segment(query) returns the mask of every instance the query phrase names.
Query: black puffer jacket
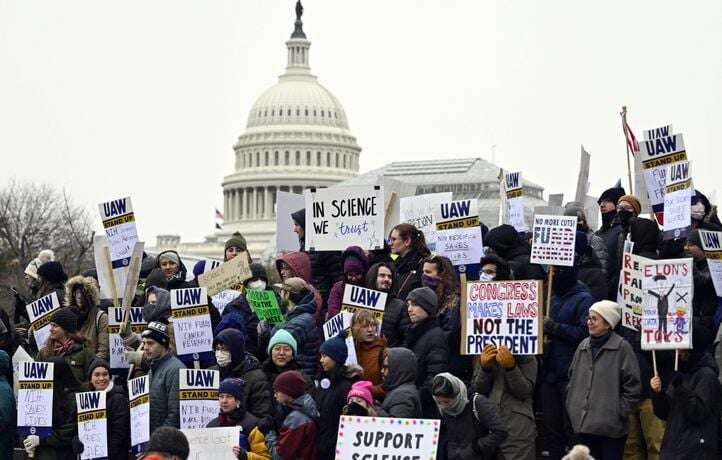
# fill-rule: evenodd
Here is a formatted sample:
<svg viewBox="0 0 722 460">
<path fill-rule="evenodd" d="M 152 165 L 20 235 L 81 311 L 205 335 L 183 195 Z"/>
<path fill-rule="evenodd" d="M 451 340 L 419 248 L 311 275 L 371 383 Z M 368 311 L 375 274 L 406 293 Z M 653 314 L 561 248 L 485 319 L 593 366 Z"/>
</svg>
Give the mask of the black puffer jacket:
<svg viewBox="0 0 722 460">
<path fill-rule="evenodd" d="M 437 409 L 431 394 L 431 381 L 437 374 L 448 371 L 449 363 L 449 352 L 447 336 L 439 325 L 437 318 L 428 318 L 410 328 L 403 346 L 413 351 L 417 358 L 418 369 L 416 383 L 419 389 L 424 417 L 429 417 L 437 414 Z"/>
<path fill-rule="evenodd" d="M 508 224 L 504 224 L 490 230 L 484 238 L 484 244 L 491 248 L 497 255 L 508 262 L 512 270 L 514 279 L 521 280 L 528 280 L 533 279 L 544 280 L 546 277 L 544 271 L 539 265 L 530 263 L 531 248 L 527 242 L 523 240 L 514 227 Z"/>
<path fill-rule="evenodd" d="M 316 326 L 314 315 L 316 308 L 313 292 L 309 292 L 292 311 L 284 313 L 285 323 L 277 326 L 271 331 L 270 336 L 272 337 L 278 329 L 284 329 L 293 335 L 296 340 L 298 353 L 295 359 L 305 374 L 310 377 L 315 376 L 318 365 L 318 353 L 322 339 L 321 332 Z"/>
<path fill-rule="evenodd" d="M 108 451 L 109 455 L 108 460 L 127 460 L 129 450 L 131 446 L 130 437 L 130 419 L 128 393 L 126 388 L 114 384 L 112 388 L 106 393 L 106 405 L 108 409 L 107 425 L 108 441 Z"/>
<path fill-rule="evenodd" d="M 405 301 L 407 296 L 412 290 L 422 286 L 422 280 L 423 266 L 422 261 L 424 258 L 417 250 L 411 249 L 406 255 L 398 257 L 395 262 L 396 272 L 393 284 L 394 287 L 392 291 L 395 297 Z"/>
<path fill-rule="evenodd" d="M 399 345 L 405 337 L 410 323 L 407 307 L 405 303 L 394 295 L 394 284 L 392 281 L 392 285 L 387 297 L 383 320 L 381 327 L 381 333 L 386 339 L 389 347 L 394 347 Z M 392 263 L 384 262 L 373 264 L 369 269 L 366 276 L 366 286 L 371 289 L 377 289 L 376 281 L 379 269 L 382 265 L 391 271 L 393 280 L 396 281 L 396 271 L 395 267 Z"/>
</svg>

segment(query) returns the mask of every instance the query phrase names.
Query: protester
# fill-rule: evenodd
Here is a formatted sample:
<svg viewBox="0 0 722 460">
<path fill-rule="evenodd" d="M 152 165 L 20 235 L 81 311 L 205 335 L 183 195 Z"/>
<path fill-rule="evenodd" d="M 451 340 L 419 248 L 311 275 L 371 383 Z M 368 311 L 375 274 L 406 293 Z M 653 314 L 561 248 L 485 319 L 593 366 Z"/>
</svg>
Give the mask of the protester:
<svg viewBox="0 0 722 460">
<path fill-rule="evenodd" d="M 363 371 L 363 378 L 373 384 L 372 391 L 374 397 L 380 400 L 384 395 L 384 391 L 381 386 L 381 366 L 385 350 L 387 346 L 386 340 L 378 335 L 379 323 L 369 310 L 359 310 L 352 315 L 351 325 L 352 335 L 354 340 L 357 360 Z"/>
<path fill-rule="evenodd" d="M 620 198 L 626 194 L 625 190 L 620 187 L 613 187 L 603 192 L 597 202 L 599 206 L 602 220 L 602 224 L 599 230 L 597 230 L 596 235 L 600 236 L 605 242 L 607 249 L 607 254 L 612 259 L 617 253 L 618 236 L 621 231 L 621 227 L 617 218 L 617 205 Z M 610 263 L 608 267 L 608 272 L 613 274 L 613 268 Z"/>
<path fill-rule="evenodd" d="M 400 299 L 405 301 L 408 294 L 413 290 L 422 286 L 422 260 L 430 255 L 430 253 L 426 245 L 425 237 L 423 233 L 411 224 L 403 223 L 395 226 L 391 232 L 389 238 L 389 244 L 391 252 L 399 257 L 395 260 L 396 272 L 396 278 L 394 281 L 394 295 Z"/>
<path fill-rule="evenodd" d="M 536 453 L 535 448 L 536 428 L 532 400 L 538 369 L 536 356 L 513 355 L 505 345 L 497 347 L 492 344 L 487 344 L 475 366 L 474 376 L 471 388 L 478 393 L 487 395 L 494 405 L 507 429 L 509 435 L 501 445 L 501 452 L 505 459 L 534 460 Z"/>
<path fill-rule="evenodd" d="M 11 459 L 13 455 L 14 439 L 14 435 L 17 425 L 17 416 L 15 398 L 12 386 L 12 369 L 9 355 L 4 351 L 0 350 L 0 458 Z"/>
<path fill-rule="evenodd" d="M 249 303 L 245 291 L 227 304 L 223 310 L 220 321 L 213 331 L 215 336 L 227 329 L 234 329 L 242 332 L 247 346 L 248 351 L 257 356 L 263 356 L 259 351 L 259 346 L 258 329 L 259 319 L 254 313 Z"/>
<path fill-rule="evenodd" d="M 247 244 L 246 240 L 241 233 L 236 231 L 231 236 L 225 243 L 224 248 L 224 262 L 231 260 L 244 251 L 247 252 Z M 249 253 L 248 258 L 249 264 L 253 261 Z"/>
<path fill-rule="evenodd" d="M 243 379 L 244 383 L 243 387 L 244 392 L 241 405 L 257 418 L 261 419 L 272 416 L 272 400 L 271 387 L 263 371 L 257 358 L 245 351 L 245 341 L 242 333 L 235 329 L 225 329 L 213 339 L 213 347 L 221 379 L 225 379 L 233 377 Z"/>
<path fill-rule="evenodd" d="M 422 418 L 422 411 L 420 398 L 416 383 L 418 368 L 415 356 L 412 351 L 405 348 L 386 348 L 381 369 L 382 379 L 382 387 L 386 394 L 382 402 L 379 412 L 381 416 L 399 418 Z"/>
<path fill-rule="evenodd" d="M 495 459 L 502 443 L 508 435 L 507 431 L 494 406 L 487 398 L 479 394 L 474 394 L 470 402 L 468 398 L 466 386 L 461 380 L 449 373 L 442 373 L 434 377 L 432 384 L 432 393 L 442 419 L 438 459 L 443 460 Z"/>
<path fill-rule="evenodd" d="M 317 454 L 319 434 L 318 426 L 319 414 L 314 400 L 306 390 L 306 381 L 304 375 L 297 371 L 286 371 L 279 375 L 274 384 L 275 398 L 287 414 L 278 431 L 269 431 L 265 433 L 266 444 L 273 459 L 317 460 Z"/>
<path fill-rule="evenodd" d="M 347 404 L 342 408 L 342 415 L 372 417 L 377 417 L 378 413 L 374 406 L 375 402 L 372 393 L 372 382 L 365 380 L 361 380 L 354 383 L 351 387 L 347 396 Z"/>
<path fill-rule="evenodd" d="M 91 350 L 87 348 L 85 338 L 78 333 L 78 322 L 76 314 L 69 308 L 65 307 L 56 311 L 52 316 L 50 322 L 50 334 L 45 344 L 38 353 L 38 361 L 46 361 L 53 357 L 62 357 L 69 365 L 77 381 L 84 382 L 87 377 L 89 367 L 95 356 Z"/>
<path fill-rule="evenodd" d="M 180 419 L 179 396 L 179 370 L 185 368 L 184 364 L 169 351 L 168 325 L 158 322 L 150 322 L 142 334 L 144 357 L 150 364 L 149 377 L 150 375 L 150 432 L 161 426 L 179 427 Z"/>
<path fill-rule="evenodd" d="M 437 320 L 438 306 L 437 296 L 434 291 L 427 287 L 421 287 L 410 292 L 407 298 L 408 310 L 411 323 L 405 342 L 404 347 L 412 350 L 418 359 L 417 384 L 419 388 L 423 414 L 427 418 L 432 418 L 438 415 L 431 394 L 431 382 L 434 376 L 448 370 L 448 359 L 449 353 L 446 335 L 440 327 Z"/>
<path fill-rule="evenodd" d="M 291 370 L 299 370 L 300 368 L 295 359 L 298 348 L 295 338 L 286 330 L 280 328 L 271 338 L 267 349 L 268 357 L 266 361 L 262 364 L 262 368 L 270 385 L 272 386 L 277 376 L 286 371 Z"/>
<path fill-rule="evenodd" d="M 722 223 L 719 219 L 708 198 L 699 190 L 695 190 L 695 194 L 692 196 L 691 205 L 691 212 L 692 228 L 711 231 L 722 231 Z"/>
<path fill-rule="evenodd" d="M 366 287 L 386 293 L 387 295 L 383 318 L 381 326 L 381 336 L 385 338 L 389 346 L 399 346 L 405 337 L 410 323 L 405 302 L 395 296 L 394 291 L 394 281 L 396 278 L 395 267 L 392 262 L 378 262 L 370 267 L 367 273 L 366 280 Z"/>
<path fill-rule="evenodd" d="M 722 310 L 717 306 L 720 305 L 717 295 L 709 266 L 703 250 L 699 230 L 694 230 L 687 236 L 685 247 L 685 256 L 693 258 L 693 274 L 694 292 L 692 309 L 694 317 L 699 318 L 706 327 L 716 331 L 722 321 Z"/>
<path fill-rule="evenodd" d="M 55 292 L 61 305 L 64 304 L 65 296 L 65 289 L 64 284 L 68 279 L 68 278 L 61 263 L 53 260 L 51 260 L 39 266 L 37 270 L 37 274 L 39 283 L 39 287 L 37 293 L 37 297 L 33 301 Z"/>
<path fill-rule="evenodd" d="M 297 251 L 285 254 L 276 260 L 275 266 L 282 283 L 291 278 L 298 277 L 302 279 L 307 283 L 309 290 L 313 293 L 317 308 L 315 315 L 317 323 L 320 327 L 326 318 L 320 314 L 325 306 L 321 293 L 311 284 L 311 263 L 308 253 Z"/>
<path fill-rule="evenodd" d="M 587 219 L 585 210 L 582 205 L 576 202 L 572 202 L 565 205 L 565 216 L 577 216 L 577 231 L 581 231 L 586 235 L 590 252 L 586 252 L 585 256 L 599 263 L 603 272 L 608 274 L 609 268 L 609 255 L 605 240 L 601 236 L 596 234 L 589 226 Z M 585 265 L 588 261 L 583 261 L 581 265 Z"/>
<path fill-rule="evenodd" d="M 206 426 L 207 428 L 241 426 L 239 445 L 233 447 L 234 456 L 241 460 L 251 460 L 272 459 L 266 446 L 264 434 L 257 428 L 260 420 L 248 410 L 244 403 L 246 399 L 245 381 L 240 378 L 225 378 L 220 383 L 218 394 L 220 412 L 219 416 L 210 421 Z"/>
<path fill-rule="evenodd" d="M 328 306 L 326 318 L 330 319 L 339 313 L 343 299 L 345 288 L 347 284 L 359 286 L 363 286 L 369 265 L 368 258 L 363 249 L 357 246 L 349 246 L 342 255 L 343 279 L 334 283 L 328 297 Z"/>
<path fill-rule="evenodd" d="M 168 290 L 193 287 L 186 280 L 187 270 L 178 253 L 173 250 L 167 250 L 158 254 L 156 262 L 156 268 L 159 268 L 164 274 L 166 281 Z"/>
<path fill-rule="evenodd" d="M 507 262 L 500 257 L 494 254 L 488 254 L 481 258 L 480 263 L 480 281 L 484 282 L 499 281 L 506 281 L 512 279 L 511 267 Z"/>
<path fill-rule="evenodd" d="M 587 322 L 587 326 L 590 337 L 583 340 L 578 347 L 569 370 L 569 381 L 566 402 L 566 407 L 573 430 L 581 442 L 590 448 L 592 456 L 601 460 L 622 458 L 629 426 L 628 418 L 636 408 L 641 396 L 640 373 L 636 357 L 631 345 L 614 332 L 621 316 L 620 306 L 612 301 L 600 301 L 590 306 Z"/>
<path fill-rule="evenodd" d="M 127 460 L 130 447 L 130 417 L 128 395 L 127 389 L 113 382 L 110 366 L 107 361 L 100 359 L 95 359 L 90 366 L 89 375 L 89 391 L 106 391 L 106 393 L 108 460 Z"/>
<path fill-rule="evenodd" d="M 148 446 L 148 450 L 146 454 L 141 456 L 138 460 L 187 460 L 190 450 L 188 441 L 183 432 L 174 427 L 163 426 L 152 432 Z"/>
<path fill-rule="evenodd" d="M 528 280 L 535 279 L 542 280 L 546 278 L 544 272 L 540 266 L 535 264 L 530 264 L 531 247 L 519 234 L 513 226 L 505 224 L 489 230 L 484 239 L 484 244 L 487 246 L 497 255 L 508 262 L 511 267 L 513 279 L 524 280 Z"/>
<path fill-rule="evenodd" d="M 73 310 L 78 318 L 79 328 L 79 333 L 86 338 L 86 345 L 90 351 L 94 353 L 97 358 L 104 359 L 109 359 L 108 344 L 108 314 L 99 309 L 99 289 L 94 279 L 89 277 L 75 276 L 68 280 L 65 287 L 65 305 Z"/>
<path fill-rule="evenodd" d="M 158 321 L 163 322 L 167 322 L 171 315 L 170 300 L 170 293 L 168 290 L 155 286 L 149 286 L 145 292 L 145 300 L 142 312 L 143 318 L 145 322 Z"/>
</svg>

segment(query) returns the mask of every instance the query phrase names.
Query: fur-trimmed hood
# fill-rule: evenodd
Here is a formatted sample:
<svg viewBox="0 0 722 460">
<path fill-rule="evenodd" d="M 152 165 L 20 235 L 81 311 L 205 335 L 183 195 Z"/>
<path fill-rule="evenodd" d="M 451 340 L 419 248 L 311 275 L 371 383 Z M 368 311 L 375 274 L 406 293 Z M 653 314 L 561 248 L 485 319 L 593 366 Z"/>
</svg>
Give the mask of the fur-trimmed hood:
<svg viewBox="0 0 722 460">
<path fill-rule="evenodd" d="M 95 279 L 91 277 L 85 277 L 81 275 L 72 277 L 68 280 L 65 286 L 65 306 L 80 308 L 77 304 L 73 294 L 76 288 L 82 288 L 84 295 L 91 303 L 88 308 L 91 308 L 99 304 L 99 288 Z"/>
</svg>

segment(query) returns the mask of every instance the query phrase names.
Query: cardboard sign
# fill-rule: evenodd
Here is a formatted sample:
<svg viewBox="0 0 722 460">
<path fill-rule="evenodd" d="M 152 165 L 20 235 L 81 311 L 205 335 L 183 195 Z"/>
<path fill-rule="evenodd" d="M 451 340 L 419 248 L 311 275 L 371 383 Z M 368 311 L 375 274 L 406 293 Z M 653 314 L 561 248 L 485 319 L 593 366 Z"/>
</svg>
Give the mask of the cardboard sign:
<svg viewBox="0 0 722 460">
<path fill-rule="evenodd" d="M 525 222 L 523 196 L 523 188 L 521 172 L 505 172 L 502 182 L 506 207 L 502 213 L 505 217 L 504 223 L 514 226 L 518 232 L 524 232 L 529 229 Z"/>
<path fill-rule="evenodd" d="M 271 324 L 278 324 L 284 322 L 284 317 L 278 304 L 278 300 L 274 292 L 270 290 L 247 289 L 246 292 L 247 299 L 253 311 L 260 320 L 264 320 Z"/>
<path fill-rule="evenodd" d="M 577 216 L 545 215 L 535 215 L 534 220 L 533 237 L 530 263 L 535 264 L 544 264 L 560 266 L 573 266 L 576 236 Z"/>
<path fill-rule="evenodd" d="M 341 251 L 350 246 L 355 245 L 368 250 L 379 249 L 384 246 L 384 192 L 382 186 L 350 186 L 324 189 L 308 189 L 304 191 L 306 219 L 305 236 L 305 243 L 307 251 Z"/>
<path fill-rule="evenodd" d="M 433 219 L 435 210 L 439 207 L 442 202 L 449 202 L 453 200 L 452 192 L 443 192 L 441 193 L 436 193 L 405 197 L 400 199 L 400 222 L 411 224 L 424 233 L 425 238 L 427 245 L 432 252 L 435 251 L 436 239 L 436 232 Z"/>
<path fill-rule="evenodd" d="M 46 295 L 26 306 L 26 307 L 38 350 L 42 349 L 50 334 L 50 321 L 53 315 L 61 306 L 56 291 Z"/>
<path fill-rule="evenodd" d="M 476 199 L 454 201 L 441 203 L 435 211 L 434 217 L 437 233 L 437 254 L 447 257 L 455 267 L 465 267 L 457 269 L 461 272 L 466 271 L 466 267 L 471 265 L 478 266 L 483 252 L 480 224 Z"/>
<path fill-rule="evenodd" d="M 96 459 L 108 457 L 107 421 L 106 398 L 106 391 L 91 391 L 76 393 L 78 436 L 84 447 L 80 459 Z"/>
<path fill-rule="evenodd" d="M 342 311 L 333 317 L 325 323 L 323 327 L 324 335 L 324 339 L 327 340 L 338 335 L 341 331 L 346 330 L 347 332 L 347 336 L 345 341 L 348 353 L 347 359 L 345 363 L 347 366 L 358 364 L 354 340 L 351 328 L 353 313 Z"/>
<path fill-rule="evenodd" d="M 178 289 L 171 290 L 171 316 L 173 320 L 176 355 L 193 355 L 193 359 L 198 359 L 197 354 L 212 352 L 213 333 L 207 301 L 206 287 Z"/>
<path fill-rule="evenodd" d="M 130 412 L 131 444 L 133 453 L 139 453 L 149 441 L 150 437 L 150 423 L 149 414 L 150 410 L 149 389 L 149 375 L 140 377 L 129 380 L 128 385 Z"/>
<path fill-rule="evenodd" d="M 683 134 L 671 134 L 671 124 L 666 127 L 646 131 L 652 138 L 641 141 L 639 154 L 644 174 L 650 204 L 657 220 L 661 226 L 664 222 L 664 199 L 666 180 L 666 165 L 687 160 Z"/>
<path fill-rule="evenodd" d="M 622 265 L 620 272 L 617 296 L 617 302 L 621 307 L 621 325 L 627 328 L 639 331 L 641 328 L 642 312 L 644 295 L 642 288 L 643 266 L 651 260 L 632 253 L 634 243 L 630 241 L 625 241 Z"/>
<path fill-rule="evenodd" d="M 644 294 L 644 299 L 642 315 L 641 346 L 643 350 L 663 349 L 687 349 L 692 348 L 692 304 L 693 298 L 692 259 L 649 260 L 643 267 L 643 274 L 642 287 Z"/>
<path fill-rule="evenodd" d="M 218 391 L 220 380 L 220 371 L 201 369 L 180 369 L 179 381 L 180 429 L 205 428 L 210 421 L 217 417 L 219 412 Z"/>
<path fill-rule="evenodd" d="M 346 283 L 344 290 L 342 302 L 341 311 L 353 313 L 361 309 L 369 310 L 378 321 L 382 323 L 388 294 L 384 292 L 371 289 Z"/>
<path fill-rule="evenodd" d="M 98 204 L 101 218 L 107 239 L 109 244 L 113 268 L 125 267 L 129 264 L 134 245 L 138 240 L 138 235 L 132 206 L 130 197 L 127 197 Z"/>
<path fill-rule="evenodd" d="M 277 191 L 276 198 L 276 247 L 277 253 L 282 253 L 296 251 L 300 250 L 299 236 L 293 231 L 294 223 L 291 214 L 305 207 L 305 200 L 303 195 L 281 191 Z"/>
<path fill-rule="evenodd" d="M 340 417 L 335 460 L 360 460 L 369 458 L 384 459 L 402 459 L 431 460 L 436 459 L 441 420 L 419 419 L 408 419 L 373 417 L 342 416 Z"/>
<path fill-rule="evenodd" d="M 463 354 L 472 355 L 479 355 L 487 344 L 498 346 L 505 345 L 514 355 L 534 355 L 542 353 L 542 310 L 540 303 L 542 289 L 541 281 L 467 282 L 466 305 L 462 307 L 462 329 L 465 333 Z"/>
<path fill-rule="evenodd" d="M 664 225 L 663 238 L 666 240 L 686 237 L 691 228 L 691 213 L 692 181 L 690 176 L 689 165 L 689 161 L 681 161 L 667 165 L 665 170 L 666 182 L 664 200 Z"/>
<path fill-rule="evenodd" d="M 108 324 L 110 363 L 111 369 L 125 369 L 130 368 L 126 358 L 124 341 L 120 334 L 121 325 L 124 319 L 124 309 L 111 307 L 108 310 Z M 142 314 L 143 307 L 133 307 L 129 309 L 130 319 L 130 324 L 132 332 L 139 334 L 143 332 L 147 324 L 144 320 Z"/>
<path fill-rule="evenodd" d="M 718 232 L 699 230 L 700 237 L 705 255 L 717 296 L 722 298 L 722 232 Z"/>
<path fill-rule="evenodd" d="M 240 426 L 232 427 L 207 428 L 189 429 L 180 429 L 188 440 L 190 451 L 187 460 L 204 460 L 208 459 L 219 460 L 237 460 L 233 454 L 232 447 L 239 444 L 239 436 L 242 430 Z"/>
<path fill-rule="evenodd" d="M 52 434 L 53 383 L 54 373 L 54 364 L 46 362 L 25 362 L 20 363 L 19 368 L 17 411 L 17 432 L 19 436 L 37 435 L 41 437 L 46 437 Z"/>
<path fill-rule="evenodd" d="M 198 278 L 198 283 L 200 287 L 206 287 L 208 296 L 213 296 L 224 290 L 240 288 L 245 280 L 252 277 L 246 251 L 242 252 L 232 259 L 207 273 L 202 274 Z"/>
</svg>

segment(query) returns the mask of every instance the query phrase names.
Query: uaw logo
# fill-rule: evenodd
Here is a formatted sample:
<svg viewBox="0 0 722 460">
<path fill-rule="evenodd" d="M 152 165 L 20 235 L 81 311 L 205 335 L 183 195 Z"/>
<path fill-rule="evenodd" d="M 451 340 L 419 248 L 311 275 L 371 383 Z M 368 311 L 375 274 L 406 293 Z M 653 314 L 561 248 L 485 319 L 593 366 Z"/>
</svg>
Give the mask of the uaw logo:
<svg viewBox="0 0 722 460">
<path fill-rule="evenodd" d="M 31 435 L 35 435 L 36 433 L 36 428 L 34 427 L 30 427 L 30 431 L 29 429 Z"/>
</svg>

